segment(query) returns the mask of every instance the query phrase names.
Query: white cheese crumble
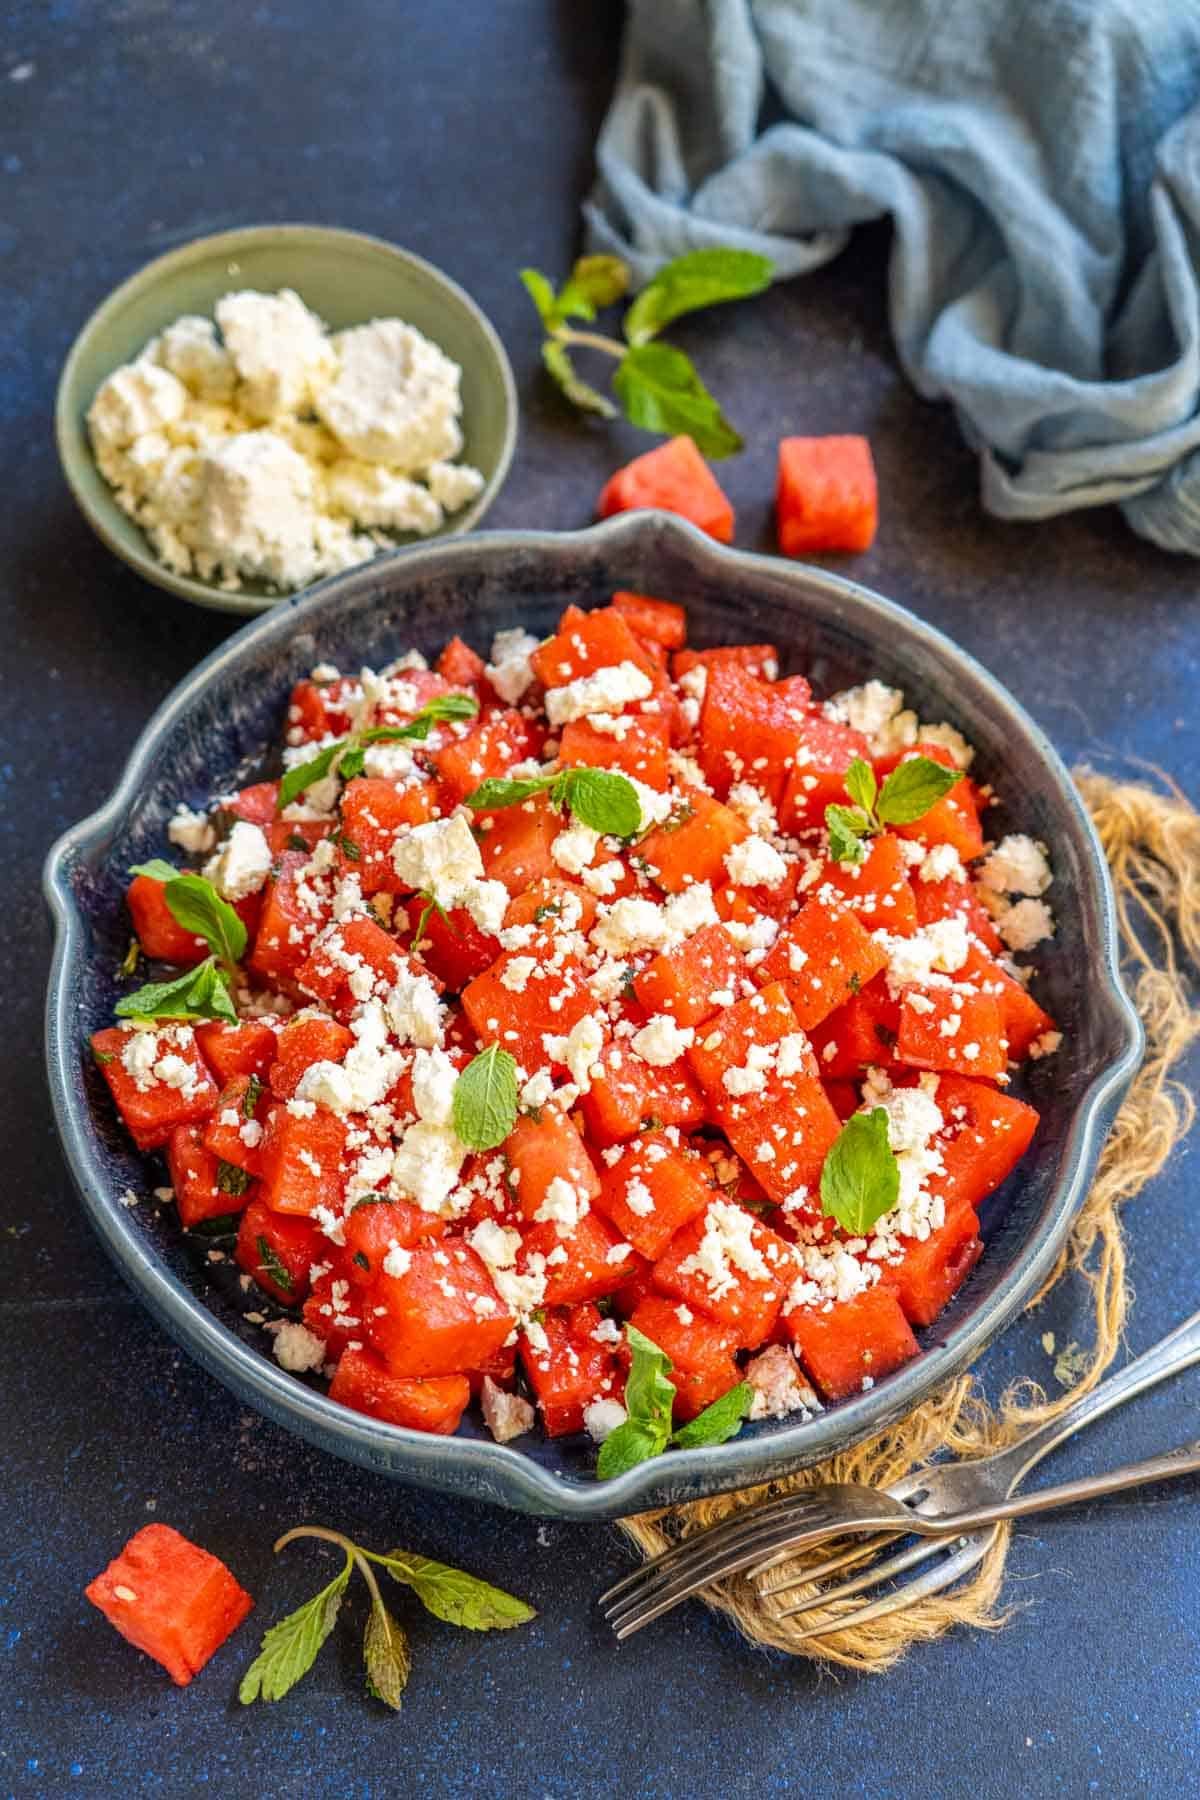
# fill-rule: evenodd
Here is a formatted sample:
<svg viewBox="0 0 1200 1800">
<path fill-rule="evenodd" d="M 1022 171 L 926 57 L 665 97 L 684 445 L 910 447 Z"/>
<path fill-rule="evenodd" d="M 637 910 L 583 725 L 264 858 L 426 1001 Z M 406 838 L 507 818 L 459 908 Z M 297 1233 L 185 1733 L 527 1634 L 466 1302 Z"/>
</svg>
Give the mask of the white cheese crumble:
<svg viewBox="0 0 1200 1800">
<path fill-rule="evenodd" d="M 996 921 L 996 928 L 1008 948 L 1015 952 L 1027 951 L 1054 935 L 1055 927 L 1052 912 L 1043 900 L 1032 898 L 1024 898 L 1005 910 Z"/>
<path fill-rule="evenodd" d="M 630 660 L 600 669 L 547 692 L 545 699 L 546 712 L 551 725 L 557 727 L 591 713 L 619 712 L 629 703 L 648 698 L 654 689 L 650 678 Z"/>
<path fill-rule="evenodd" d="M 480 1397 L 481 1410 L 486 1424 L 496 1442 L 505 1443 L 530 1431 L 535 1423 L 535 1409 L 529 1401 L 498 1386 L 490 1376 L 484 1376 Z"/>
<path fill-rule="evenodd" d="M 508 891 L 501 882 L 484 879 L 481 853 L 464 815 L 456 814 L 419 825 L 394 843 L 392 858 L 397 875 L 411 889 L 431 895 L 447 912 L 460 907 L 467 911 L 480 930 L 494 935 L 500 929 L 509 903 Z"/>
<path fill-rule="evenodd" d="M 664 1067 L 674 1063 L 694 1040 L 695 1032 L 693 1027 L 680 1027 L 674 1019 L 666 1014 L 654 1015 L 631 1039 L 631 1046 L 635 1053 L 652 1066 Z"/>
<path fill-rule="evenodd" d="M 517 628 L 502 631 L 496 634 L 492 643 L 491 660 L 485 667 L 485 673 L 497 695 L 509 705 L 517 705 L 535 678 L 528 658 L 538 647 L 539 641 L 523 629 Z"/>
<path fill-rule="evenodd" d="M 731 847 L 725 858 L 725 872 L 734 885 L 777 887 L 787 876 L 787 864 L 783 856 L 763 838 L 751 836 Z"/>
<path fill-rule="evenodd" d="M 273 1354 L 282 1368 L 294 1374 L 320 1370 L 327 1359 L 324 1341 L 300 1322 L 282 1321 L 273 1327 Z"/>
<path fill-rule="evenodd" d="M 236 820 L 219 853 L 204 866 L 204 874 L 226 901 L 235 902 L 257 892 L 264 884 L 271 870 L 272 856 L 265 834 L 259 826 L 244 820 Z"/>
<path fill-rule="evenodd" d="M 205 814 L 180 803 L 167 825 L 168 840 L 190 855 L 205 855 L 214 848 L 216 841 L 216 832 L 212 824 Z"/>
<path fill-rule="evenodd" d="M 1041 896 L 1052 883 L 1052 875 L 1045 846 L 1025 834 L 1013 834 L 1004 838 L 979 865 L 977 875 L 982 885 L 999 893 L 1033 896 Z"/>
<path fill-rule="evenodd" d="M 215 306 L 220 338 L 211 320 L 187 314 L 146 345 L 137 361 L 115 370 L 98 389 L 87 418 L 97 464 L 121 506 L 143 529 L 153 550 L 169 568 L 235 589 L 248 579 L 285 592 L 370 558 L 387 545 L 380 531 L 430 533 L 480 492 L 485 482 L 478 470 L 448 460 L 460 451 L 458 367 L 401 320 L 379 320 L 333 339 L 295 293 L 228 293 Z M 325 423 L 312 419 L 313 407 L 327 412 Z"/>
<path fill-rule="evenodd" d="M 586 1405 L 583 1412 L 584 1426 L 595 1443 L 603 1443 L 628 1417 L 627 1410 L 622 1403 L 613 1399 L 600 1398 Z"/>
</svg>

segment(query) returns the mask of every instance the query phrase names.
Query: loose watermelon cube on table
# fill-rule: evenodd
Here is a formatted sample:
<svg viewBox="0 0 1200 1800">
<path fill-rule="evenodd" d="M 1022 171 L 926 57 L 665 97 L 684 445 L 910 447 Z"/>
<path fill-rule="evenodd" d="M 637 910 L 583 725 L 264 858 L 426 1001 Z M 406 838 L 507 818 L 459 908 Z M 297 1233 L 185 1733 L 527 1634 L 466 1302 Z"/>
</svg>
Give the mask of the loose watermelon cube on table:
<svg viewBox="0 0 1200 1800">
<path fill-rule="evenodd" d="M 86 1587 L 86 1596 L 128 1641 L 160 1663 L 177 1685 L 186 1686 L 247 1616 L 255 1602 L 218 1558 L 166 1525 L 155 1523 L 139 1529 L 109 1566 Z"/>
</svg>

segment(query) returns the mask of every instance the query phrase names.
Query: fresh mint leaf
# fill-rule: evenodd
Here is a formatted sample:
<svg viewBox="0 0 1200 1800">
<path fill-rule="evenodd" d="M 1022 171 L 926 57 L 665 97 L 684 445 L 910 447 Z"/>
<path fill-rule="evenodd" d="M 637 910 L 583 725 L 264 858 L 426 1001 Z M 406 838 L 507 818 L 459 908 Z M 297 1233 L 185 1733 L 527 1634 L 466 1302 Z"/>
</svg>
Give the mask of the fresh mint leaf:
<svg viewBox="0 0 1200 1800">
<path fill-rule="evenodd" d="M 617 417 L 617 408 L 607 396 L 585 381 L 577 374 L 566 346 L 557 338 L 549 337 L 542 342 L 542 359 L 545 367 L 568 401 L 581 409 L 606 418 Z"/>
<path fill-rule="evenodd" d="M 846 772 L 845 782 L 846 790 L 850 798 L 869 818 L 873 815 L 878 791 L 876 776 L 870 764 L 865 759 L 856 756 L 851 762 Z"/>
<path fill-rule="evenodd" d="M 558 322 L 555 291 L 550 281 L 538 270 L 530 268 L 520 270 L 520 278 L 535 307 L 544 326 L 550 331 Z"/>
<path fill-rule="evenodd" d="M 487 778 L 466 797 L 465 805 L 477 811 L 502 809 L 521 803 L 552 788 L 558 778 L 555 774 L 521 779 Z"/>
<path fill-rule="evenodd" d="M 641 808 L 636 790 L 623 774 L 600 768 L 581 766 L 564 771 L 563 789 L 566 806 L 581 823 L 603 834 L 624 837 L 633 837 L 641 829 Z"/>
<path fill-rule="evenodd" d="M 226 982 L 214 959 L 210 958 L 171 981 L 147 984 L 122 998 L 113 1009 L 117 1017 L 172 1020 L 219 1019 L 236 1024 L 237 1016 Z"/>
<path fill-rule="evenodd" d="M 820 1185 L 823 1214 L 833 1218 L 852 1236 L 864 1236 L 878 1219 L 895 1206 L 899 1192 L 899 1166 L 889 1143 L 888 1115 L 885 1109 L 877 1106 L 868 1113 L 858 1112 L 847 1121 L 824 1161 Z"/>
<path fill-rule="evenodd" d="M 292 1293 L 294 1285 L 291 1273 L 274 1250 L 265 1236 L 260 1234 L 256 1238 L 256 1247 L 259 1258 L 259 1270 L 266 1275 L 288 1294 Z"/>
<path fill-rule="evenodd" d="M 253 1177 L 244 1169 L 221 1158 L 217 1164 L 216 1185 L 220 1191 L 235 1197 L 239 1197 L 245 1194 L 252 1184 Z"/>
<path fill-rule="evenodd" d="M 323 749 L 308 762 L 288 769 L 281 777 L 277 802 L 277 812 L 281 812 L 298 798 L 300 794 L 329 775 L 336 759 L 344 747 L 346 740 L 340 740 Z"/>
<path fill-rule="evenodd" d="M 180 875 L 180 870 L 159 857 L 145 863 L 131 866 L 128 872 L 131 876 L 144 876 L 159 882 L 170 882 Z"/>
<path fill-rule="evenodd" d="M 866 852 L 864 839 L 871 831 L 869 820 L 856 808 L 848 808 L 835 803 L 826 806 L 825 816 L 829 839 L 829 853 L 832 860 L 839 863 L 856 864 L 864 860 Z"/>
<path fill-rule="evenodd" d="M 358 744 L 347 749 L 338 762 L 338 775 L 340 780 L 347 782 L 363 774 L 365 767 L 365 749 Z"/>
<path fill-rule="evenodd" d="M 384 1566 L 396 1581 L 410 1588 L 428 1611 L 441 1620 L 466 1629 L 480 1631 L 511 1628 L 526 1623 L 536 1616 L 533 1608 L 518 1598 L 465 1571 L 394 1548 L 385 1555 L 371 1555 L 371 1560 Z"/>
<path fill-rule="evenodd" d="M 475 697 L 465 693 L 452 691 L 431 697 L 407 723 L 397 726 L 386 725 L 369 728 L 361 734 L 361 742 L 365 744 L 380 742 L 413 740 L 424 741 L 434 724 L 468 720 L 478 715 L 479 703 Z"/>
<path fill-rule="evenodd" d="M 246 927 L 234 908 L 220 896 L 213 884 L 203 877 L 190 873 L 177 876 L 164 886 L 164 900 L 172 916 L 182 928 L 202 938 L 216 957 L 226 964 L 238 964 L 245 952 L 247 941 Z"/>
<path fill-rule="evenodd" d="M 574 293 L 585 297 L 594 309 L 603 309 L 614 304 L 628 292 L 631 281 L 631 272 L 628 265 L 620 258 L 612 254 L 596 253 L 579 258 L 574 265 L 566 287 Z"/>
<path fill-rule="evenodd" d="M 597 1464 L 598 1479 L 609 1479 L 662 1452 L 670 1441 L 675 1388 L 667 1377 L 673 1365 L 661 1349 L 635 1327 L 626 1324 L 626 1337 L 633 1354 L 624 1397 L 628 1418 L 613 1431 L 601 1446 Z"/>
<path fill-rule="evenodd" d="M 627 1419 L 608 1436 L 600 1448 L 597 1463 L 597 1478 L 603 1480 L 613 1479 L 643 1462 L 661 1454 L 668 1440 L 641 1422 Z"/>
<path fill-rule="evenodd" d="M 263 1092 L 263 1083 L 257 1075 L 251 1074 L 243 1097 L 241 1109 L 244 1119 L 249 1120 L 254 1118 L 258 1104 Z"/>
<path fill-rule="evenodd" d="M 373 1598 L 364 1636 L 363 1654 L 369 1692 L 394 1711 L 400 1711 L 403 1692 L 407 1684 L 411 1670 L 411 1657 L 405 1632 L 380 1599 Z"/>
<path fill-rule="evenodd" d="M 460 1140 L 470 1148 L 481 1151 L 497 1147 L 511 1134 L 517 1118 L 517 1065 L 511 1054 L 493 1043 L 478 1054 L 456 1080 L 452 1102 L 453 1127 Z"/>
<path fill-rule="evenodd" d="M 673 1433 L 671 1442 L 682 1448 L 694 1448 L 720 1444 L 737 1434 L 748 1412 L 754 1396 L 754 1390 L 748 1382 L 742 1381 L 712 1403 L 692 1420 Z"/>
<path fill-rule="evenodd" d="M 684 434 L 692 437 L 701 453 L 717 460 L 742 449 L 743 440 L 725 418 L 716 399 L 707 390 L 688 356 L 667 344 L 646 342 L 633 345 L 625 354 L 614 373 L 613 385 L 628 420 L 641 428 L 669 436 Z"/>
<path fill-rule="evenodd" d="M 274 1701 L 281 1699 L 311 1668 L 321 1647 L 334 1625 L 351 1572 L 352 1559 L 348 1555 L 343 1569 L 324 1589 L 265 1633 L 259 1654 L 243 1676 L 238 1692 L 241 1703 L 245 1705 L 257 1700 Z"/>
<path fill-rule="evenodd" d="M 962 777 L 962 771 L 947 768 L 932 759 L 919 755 L 904 760 L 886 777 L 879 795 L 877 809 L 878 817 L 883 824 L 904 825 L 912 823 L 924 816 Z"/>
<path fill-rule="evenodd" d="M 631 345 L 643 345 L 677 317 L 712 305 L 750 297 L 768 288 L 775 269 L 769 258 L 744 250 L 717 247 L 689 252 L 667 264 L 640 292 L 624 318 L 624 334 Z"/>
</svg>

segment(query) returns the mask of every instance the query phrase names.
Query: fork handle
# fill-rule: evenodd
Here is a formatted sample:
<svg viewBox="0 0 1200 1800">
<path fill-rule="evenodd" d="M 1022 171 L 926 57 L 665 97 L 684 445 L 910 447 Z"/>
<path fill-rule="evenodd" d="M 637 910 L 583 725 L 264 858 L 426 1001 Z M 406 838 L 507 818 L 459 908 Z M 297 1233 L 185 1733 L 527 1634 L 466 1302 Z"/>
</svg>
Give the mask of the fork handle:
<svg viewBox="0 0 1200 1800">
<path fill-rule="evenodd" d="M 921 1522 L 921 1535 L 958 1535 L 1001 1520 L 1026 1516 L 1067 1506 L 1108 1494 L 1124 1491 L 1157 1481 L 1174 1478 L 1200 1470 L 1200 1442 L 1195 1442 L 1163 1455 L 1130 1465 L 1124 1465 L 1106 1473 L 1043 1489 L 948 1517 Z"/>
<path fill-rule="evenodd" d="M 991 1469 L 1007 1477 L 1010 1486 L 1015 1486 L 1037 1463 L 1084 1426 L 1170 1376 L 1200 1362 L 1200 1310 L 1149 1349 L 1068 1407 L 1063 1413 L 1032 1430 L 1007 1449 L 988 1459 Z"/>
</svg>

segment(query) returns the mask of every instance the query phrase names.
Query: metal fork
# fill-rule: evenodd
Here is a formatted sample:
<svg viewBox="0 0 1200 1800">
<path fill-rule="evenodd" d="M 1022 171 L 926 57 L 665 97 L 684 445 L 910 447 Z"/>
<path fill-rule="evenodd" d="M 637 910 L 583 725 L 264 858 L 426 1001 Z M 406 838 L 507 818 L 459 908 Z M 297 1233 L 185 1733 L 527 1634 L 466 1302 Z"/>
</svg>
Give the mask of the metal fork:
<svg viewBox="0 0 1200 1800">
<path fill-rule="evenodd" d="M 997 1501 L 1011 1495 L 1036 1464 L 1082 1428 L 1160 1382 L 1200 1361 L 1200 1315 L 1198 1311 L 1151 1348 L 1048 1422 L 1032 1428 L 1010 1446 L 987 1458 L 927 1467 L 888 1485 L 884 1492 L 927 1517 L 945 1516 Z M 872 1560 L 898 1533 L 845 1548 L 819 1564 L 796 1569 L 789 1546 L 749 1572 L 763 1598 L 828 1580 L 829 1575 L 867 1563 L 871 1566 L 834 1588 L 825 1587 L 775 1611 L 778 1618 L 792 1618 L 880 1587 L 934 1557 L 937 1565 L 876 1600 L 816 1624 L 800 1636 L 816 1637 L 860 1626 L 943 1591 L 958 1582 L 981 1562 L 995 1539 L 996 1527 L 976 1531 L 948 1547 L 941 1541 L 922 1540 L 882 1562 Z"/>
<path fill-rule="evenodd" d="M 599 1603 L 620 1638 L 625 1638 L 711 1582 L 752 1570 L 762 1573 L 783 1553 L 852 1531 L 885 1530 L 889 1539 L 901 1534 L 892 1514 L 873 1527 L 863 1525 L 861 1510 L 855 1521 L 839 1525 L 821 1499 L 827 1488 L 802 1489 L 748 1510 L 675 1546 L 641 1566 L 602 1595 Z M 1198 1312 L 1152 1349 L 1085 1396 L 1056 1419 L 1034 1429 L 1007 1450 L 982 1461 L 924 1470 L 884 1490 L 865 1490 L 890 1501 L 914 1499 L 914 1512 L 930 1521 L 1006 1499 L 1028 1470 L 1078 1428 L 1171 1374 L 1200 1360 L 1200 1316 Z M 938 1567 L 877 1606 L 888 1612 L 960 1578 L 984 1555 L 991 1532 L 983 1531 Z M 871 1572 L 870 1582 L 901 1572 L 931 1553 L 925 1543 Z M 795 1586 L 858 1559 L 858 1551 L 778 1582 L 779 1587 Z M 880 1614 L 867 1607 L 853 1614 L 855 1622 Z M 914 1529 L 905 1514 L 903 1532 Z M 823 1630 L 844 1628 L 841 1621 Z"/>
</svg>

